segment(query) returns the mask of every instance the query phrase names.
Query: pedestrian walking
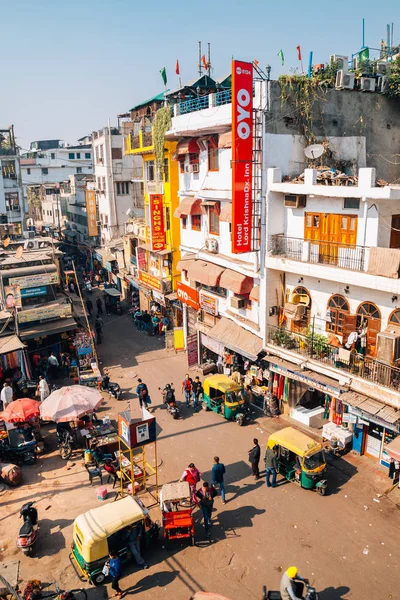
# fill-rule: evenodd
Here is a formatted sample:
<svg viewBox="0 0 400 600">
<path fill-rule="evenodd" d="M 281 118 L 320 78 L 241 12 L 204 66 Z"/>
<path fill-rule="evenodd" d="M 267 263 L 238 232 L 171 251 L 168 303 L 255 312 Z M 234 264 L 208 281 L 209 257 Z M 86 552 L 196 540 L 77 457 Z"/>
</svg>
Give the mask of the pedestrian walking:
<svg viewBox="0 0 400 600">
<path fill-rule="evenodd" d="M 146 409 L 148 408 L 148 404 L 152 403 L 151 402 L 147 386 L 139 377 L 138 381 L 138 385 L 136 389 L 136 392 L 138 396 L 141 409 L 144 405 Z"/>
<path fill-rule="evenodd" d="M 264 458 L 266 473 L 266 483 L 267 487 L 276 487 L 277 467 L 277 447 L 276 445 L 272 448 L 267 447 Z M 271 474 L 272 476 L 272 484 L 271 481 Z"/>
<path fill-rule="evenodd" d="M 160 333 L 165 333 L 168 329 L 170 321 L 168 317 L 165 315 L 160 323 Z"/>
<path fill-rule="evenodd" d="M 159 318 L 157 315 L 153 315 L 151 319 L 153 331 L 153 335 L 156 336 L 159 334 L 160 319 Z"/>
<path fill-rule="evenodd" d="M 102 315 L 103 313 L 103 309 L 102 302 L 100 297 L 99 296 L 96 300 L 96 304 L 97 310 L 98 315 Z"/>
<path fill-rule="evenodd" d="M 59 361 L 52 351 L 50 355 L 47 360 L 47 361 L 49 376 L 52 377 L 56 377 L 59 365 Z"/>
<path fill-rule="evenodd" d="M 101 344 L 102 343 L 103 323 L 103 322 L 100 316 L 98 315 L 97 314 L 95 321 L 95 329 L 97 337 L 97 344 Z"/>
<path fill-rule="evenodd" d="M 41 403 L 42 402 L 48 397 L 50 393 L 48 384 L 44 377 L 40 376 L 39 377 L 39 381 L 37 389 L 40 399 Z"/>
<path fill-rule="evenodd" d="M 3 410 L 5 410 L 9 404 L 13 401 L 13 390 L 8 381 L 6 380 L 1 391 L 0 398 L 3 405 Z"/>
<path fill-rule="evenodd" d="M 201 394 L 203 394 L 203 387 L 199 376 L 196 376 L 194 382 L 193 380 L 192 384 L 193 401 L 194 401 L 193 407 L 195 412 L 197 412 L 199 404 L 199 399 Z"/>
<path fill-rule="evenodd" d="M 186 407 L 189 407 L 190 403 L 190 399 L 192 394 L 192 384 L 193 382 L 189 375 L 190 374 L 186 374 L 184 379 L 182 383 L 182 393 L 184 393 L 184 395 L 186 403 Z"/>
<path fill-rule="evenodd" d="M 138 306 L 134 314 L 134 321 L 138 331 L 143 331 L 143 327 L 142 314 L 139 307 Z"/>
<path fill-rule="evenodd" d="M 89 317 L 91 317 L 93 308 L 93 304 L 90 298 L 87 298 L 85 302 L 88 314 L 89 314 Z"/>
<path fill-rule="evenodd" d="M 214 456 L 214 464 L 212 468 L 212 486 L 218 486 L 221 494 L 222 503 L 226 505 L 225 496 L 225 490 L 224 475 L 226 471 L 224 464 L 220 463 L 220 460 L 218 456 Z"/>
<path fill-rule="evenodd" d="M 253 441 L 254 446 L 253 447 L 249 452 L 249 461 L 251 464 L 252 468 L 252 472 L 256 479 L 259 479 L 260 476 L 259 471 L 260 452 L 260 447 L 258 443 L 258 439 L 254 438 Z"/>
<path fill-rule="evenodd" d="M 211 521 L 212 515 L 212 511 L 214 502 L 214 498 L 216 494 L 216 490 L 209 486 L 208 482 L 204 482 L 201 488 L 197 491 L 196 495 L 199 499 L 204 521 L 205 535 L 208 539 L 210 536 L 210 530 L 212 525 Z"/>
<path fill-rule="evenodd" d="M 147 310 L 144 310 L 142 314 L 142 318 L 143 326 L 144 330 L 146 331 L 148 335 L 151 335 L 151 317 Z"/>
<path fill-rule="evenodd" d="M 133 557 L 138 565 L 142 566 L 143 570 L 149 568 L 145 561 L 142 557 L 140 551 L 140 547 L 141 539 L 143 532 L 143 527 L 141 523 L 131 525 L 128 529 L 128 535 L 127 540 L 129 548 Z"/>
<path fill-rule="evenodd" d="M 190 463 L 183 473 L 180 479 L 181 482 L 186 481 L 189 483 L 192 501 L 198 506 L 198 499 L 196 494 L 197 488 L 197 484 L 200 480 L 201 474 L 197 468 L 195 467 L 194 463 Z"/>
<path fill-rule="evenodd" d="M 68 353 L 64 352 L 61 356 L 61 365 L 63 370 L 63 374 L 65 378 L 66 377 L 69 375 L 70 361 L 71 363 L 70 358 Z"/>
<path fill-rule="evenodd" d="M 109 557 L 110 555 L 110 560 L 106 563 L 109 569 L 109 574 L 111 578 L 112 582 L 112 588 L 115 592 L 112 597 L 121 597 L 123 592 L 120 588 L 119 583 L 122 573 L 122 562 L 120 558 L 116 552 L 110 552 Z"/>
</svg>

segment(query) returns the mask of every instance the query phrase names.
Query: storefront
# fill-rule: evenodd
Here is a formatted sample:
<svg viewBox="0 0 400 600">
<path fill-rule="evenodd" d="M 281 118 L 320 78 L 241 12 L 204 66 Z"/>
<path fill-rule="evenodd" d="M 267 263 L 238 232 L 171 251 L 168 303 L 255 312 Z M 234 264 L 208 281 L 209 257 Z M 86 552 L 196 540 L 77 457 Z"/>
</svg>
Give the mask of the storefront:
<svg viewBox="0 0 400 600">
<path fill-rule="evenodd" d="M 5 337 L 0 337 L 0 381 L 2 386 L 6 379 L 10 380 L 14 391 L 14 397 L 21 397 L 27 394 L 22 392 L 26 389 L 26 382 L 31 379 L 31 370 L 25 346 L 16 335 L 10 335 Z"/>
<path fill-rule="evenodd" d="M 97 356 L 95 352 L 95 348 L 93 339 L 89 333 L 85 331 L 81 331 L 76 333 L 74 340 L 74 345 L 77 357 L 76 362 L 76 378 L 79 384 L 91 387 L 99 387 L 102 380 L 97 360 Z"/>
</svg>

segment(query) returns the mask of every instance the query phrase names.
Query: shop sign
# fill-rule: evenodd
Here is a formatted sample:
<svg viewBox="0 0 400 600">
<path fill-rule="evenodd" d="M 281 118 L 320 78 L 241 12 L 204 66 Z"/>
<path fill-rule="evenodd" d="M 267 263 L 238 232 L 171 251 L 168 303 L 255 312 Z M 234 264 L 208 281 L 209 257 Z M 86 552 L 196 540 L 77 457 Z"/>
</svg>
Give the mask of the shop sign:
<svg viewBox="0 0 400 600">
<path fill-rule="evenodd" d="M 252 168 L 253 146 L 253 68 L 252 63 L 233 60 L 232 65 L 232 253 L 237 254 L 252 251 Z"/>
<path fill-rule="evenodd" d="M 153 298 L 156 302 L 165 307 L 166 306 L 165 297 L 164 295 L 154 290 L 152 292 Z"/>
<path fill-rule="evenodd" d="M 352 423 L 356 423 L 357 419 L 356 415 L 355 415 L 348 413 L 344 413 L 342 417 L 342 421 L 345 422 Z"/>
<path fill-rule="evenodd" d="M 195 309 L 198 310 L 200 306 L 199 303 L 199 295 L 198 291 L 186 285 L 179 281 L 177 281 L 176 286 L 178 299 L 182 302 Z"/>
<path fill-rule="evenodd" d="M 137 256 L 137 260 L 138 268 L 142 270 L 146 270 L 146 250 L 143 248 L 137 247 L 136 250 Z"/>
<path fill-rule="evenodd" d="M 22 308 L 21 293 L 20 286 L 16 285 L 7 285 L 9 286 L 4 286 L 4 290 L 5 306 L 6 309 L 17 308 Z"/>
<path fill-rule="evenodd" d="M 98 236 L 97 217 L 96 194 L 94 190 L 86 190 L 86 206 L 88 225 L 88 237 Z"/>
<path fill-rule="evenodd" d="M 187 351 L 188 365 L 188 369 L 198 365 L 199 360 L 198 353 L 198 349 L 197 334 L 187 335 Z"/>
<path fill-rule="evenodd" d="M 206 295 L 201 293 L 200 298 L 200 308 L 205 312 L 211 315 L 215 316 L 218 314 L 217 309 L 217 299 L 211 296 Z"/>
<path fill-rule="evenodd" d="M 165 233 L 163 209 L 163 195 L 159 194 L 150 194 L 150 212 L 151 234 L 151 247 L 153 251 L 160 251 L 165 249 Z"/>
<path fill-rule="evenodd" d="M 47 291 L 47 287 L 46 286 L 42 286 L 40 287 L 35 287 L 23 289 L 21 289 L 21 297 L 24 298 L 39 296 L 46 295 Z"/>
<path fill-rule="evenodd" d="M 160 291 L 161 289 L 161 282 L 160 280 L 144 271 L 139 271 L 139 280 L 144 284 L 152 288 L 153 289 Z"/>
<path fill-rule="evenodd" d="M 72 307 L 70 303 L 66 304 L 59 304 L 47 306 L 44 306 L 32 309 L 24 310 L 18 313 L 18 321 L 20 324 L 37 321 L 43 322 L 55 319 L 62 318 L 70 317 L 72 314 Z"/>
<path fill-rule="evenodd" d="M 309 377 L 295 373 L 282 367 L 270 363 L 270 370 L 274 372 L 287 377 L 295 381 L 298 381 L 305 384 L 310 387 L 327 394 L 332 395 L 336 398 L 340 398 L 340 391 L 330 386 L 326 385 L 321 382 L 314 381 Z"/>
<path fill-rule="evenodd" d="M 9 279 L 9 285 L 18 285 L 21 289 L 34 287 L 39 286 L 58 284 L 59 280 L 57 271 L 49 273 L 41 273 L 30 275 L 23 276 L 19 277 L 13 277 Z"/>
</svg>

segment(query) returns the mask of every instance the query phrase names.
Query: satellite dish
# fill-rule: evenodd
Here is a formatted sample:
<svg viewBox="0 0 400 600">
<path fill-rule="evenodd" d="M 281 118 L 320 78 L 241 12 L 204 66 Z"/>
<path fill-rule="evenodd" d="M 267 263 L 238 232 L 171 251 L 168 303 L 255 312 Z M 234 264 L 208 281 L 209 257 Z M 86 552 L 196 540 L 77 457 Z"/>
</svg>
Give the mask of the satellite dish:
<svg viewBox="0 0 400 600">
<path fill-rule="evenodd" d="M 134 214 L 134 212 L 132 208 L 130 208 L 126 211 L 126 215 L 129 217 L 132 217 Z"/>
<path fill-rule="evenodd" d="M 306 157 L 313 160 L 319 158 L 325 151 L 325 147 L 321 144 L 314 144 L 309 146 L 304 149 L 304 153 Z"/>
</svg>

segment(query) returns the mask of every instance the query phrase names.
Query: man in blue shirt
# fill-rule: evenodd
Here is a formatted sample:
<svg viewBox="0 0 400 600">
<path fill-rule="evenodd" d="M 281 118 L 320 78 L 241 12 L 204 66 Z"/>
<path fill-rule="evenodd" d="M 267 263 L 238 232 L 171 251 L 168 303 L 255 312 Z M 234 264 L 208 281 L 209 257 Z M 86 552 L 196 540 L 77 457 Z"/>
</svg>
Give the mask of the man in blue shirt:
<svg viewBox="0 0 400 600">
<path fill-rule="evenodd" d="M 214 464 L 212 468 L 212 484 L 218 484 L 220 490 L 222 502 L 224 504 L 226 504 L 225 497 L 225 492 L 224 475 L 226 471 L 224 464 L 219 462 L 219 457 L 215 456 L 214 459 Z"/>
<path fill-rule="evenodd" d="M 108 562 L 109 570 L 109 574 L 112 580 L 112 589 L 116 591 L 113 597 L 121 597 L 123 593 L 119 586 L 119 581 L 121 577 L 122 573 L 122 562 L 117 553 L 113 552 L 110 552 L 110 559 Z"/>
</svg>

